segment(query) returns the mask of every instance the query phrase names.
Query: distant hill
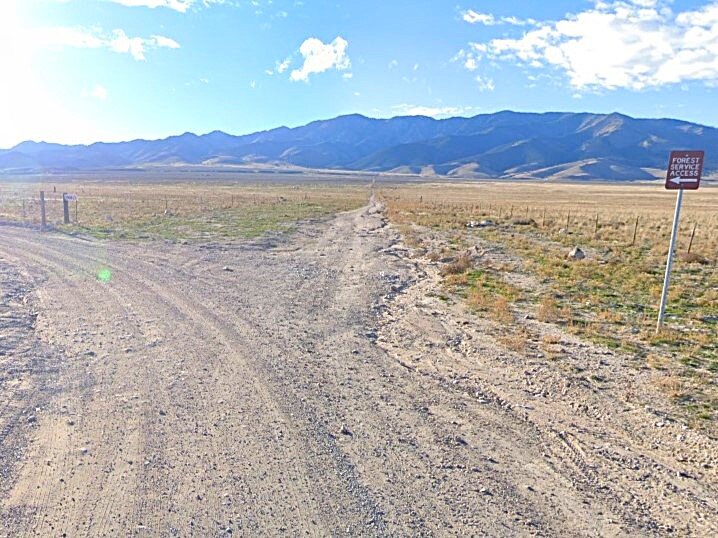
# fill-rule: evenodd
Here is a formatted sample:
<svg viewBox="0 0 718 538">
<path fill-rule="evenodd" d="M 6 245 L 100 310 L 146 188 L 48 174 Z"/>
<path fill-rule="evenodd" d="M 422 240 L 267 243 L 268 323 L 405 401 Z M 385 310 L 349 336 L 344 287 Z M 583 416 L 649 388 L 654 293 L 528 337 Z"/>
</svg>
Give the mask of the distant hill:
<svg viewBox="0 0 718 538">
<path fill-rule="evenodd" d="M 39 142 L 24 142 L 8 150 L 0 150 L 0 173 L 60 172 L 125 167 L 132 168 L 150 165 L 235 165 L 239 164 L 288 165 L 306 168 L 425 174 L 432 170 L 437 175 L 454 177 L 493 178 L 642 180 L 655 178 L 665 166 L 669 150 L 718 148 L 718 129 L 671 119 L 637 119 L 619 114 L 561 113 L 520 113 L 506 111 L 467 118 L 434 119 L 420 116 L 374 119 L 358 115 L 349 115 L 311 123 L 296 128 L 285 127 L 236 137 L 219 131 L 200 136 L 190 133 L 159 140 L 136 140 L 127 142 L 69 146 Z M 718 171 L 718 152 L 708 151 L 706 166 L 707 171 Z"/>
</svg>

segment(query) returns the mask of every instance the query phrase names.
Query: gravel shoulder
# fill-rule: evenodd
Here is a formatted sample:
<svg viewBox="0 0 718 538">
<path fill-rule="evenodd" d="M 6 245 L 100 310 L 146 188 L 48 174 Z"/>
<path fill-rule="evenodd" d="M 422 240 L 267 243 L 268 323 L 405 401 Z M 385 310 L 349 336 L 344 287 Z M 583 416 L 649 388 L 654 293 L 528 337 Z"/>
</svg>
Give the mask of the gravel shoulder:
<svg viewBox="0 0 718 538">
<path fill-rule="evenodd" d="M 0 362 L 0 496 L 0 536 L 75 536 L 377 535 L 536 536 L 711 535 L 718 532 L 717 443 L 617 396 L 632 381 L 616 357 L 576 340 L 565 343 L 588 368 L 610 368 L 610 388 L 594 385 L 534 357 L 507 352 L 492 337 L 493 326 L 432 295 L 438 276 L 430 265 L 412 259 L 373 199 L 367 207 L 301 228 L 289 238 L 230 244 L 188 245 L 91 241 L 7 226 L 0 227 L 0 275 L 3 279 L 3 316 L 12 311 L 13 342 L 3 340 Z"/>
</svg>

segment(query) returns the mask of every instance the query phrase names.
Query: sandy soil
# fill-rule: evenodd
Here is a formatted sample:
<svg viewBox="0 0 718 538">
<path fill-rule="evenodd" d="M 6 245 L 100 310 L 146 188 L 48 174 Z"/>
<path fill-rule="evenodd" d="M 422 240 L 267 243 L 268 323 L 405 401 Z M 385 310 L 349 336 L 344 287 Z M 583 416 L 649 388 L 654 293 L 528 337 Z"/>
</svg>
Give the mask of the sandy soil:
<svg viewBox="0 0 718 538">
<path fill-rule="evenodd" d="M 2 284 L 0 359 L 0 536 L 15 537 L 338 535 L 573 536 L 711 536 L 718 532 L 718 443 L 625 398 L 632 376 L 615 355 L 568 338 L 564 345 L 575 361 L 602 372 L 609 387 L 587 383 L 588 374 L 573 377 L 531 353 L 508 353 L 492 337 L 493 325 L 431 295 L 437 283 L 436 269 L 425 261 L 412 259 L 373 201 L 366 208 L 302 227 L 292 237 L 247 243 L 195 245 L 108 243 L 0 226 L 0 277 Z M 113 275 L 107 284 L 96 277 L 104 267 Z"/>
</svg>

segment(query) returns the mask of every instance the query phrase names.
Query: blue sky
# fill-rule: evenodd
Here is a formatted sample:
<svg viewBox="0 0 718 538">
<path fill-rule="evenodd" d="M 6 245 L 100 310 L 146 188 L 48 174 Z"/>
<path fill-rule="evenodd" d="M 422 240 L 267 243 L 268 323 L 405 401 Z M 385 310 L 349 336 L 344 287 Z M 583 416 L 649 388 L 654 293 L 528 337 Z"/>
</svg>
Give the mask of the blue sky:
<svg viewBox="0 0 718 538">
<path fill-rule="evenodd" d="M 673 117 L 718 126 L 718 1 L 692 0 L 553 1 L 485 0 L 364 0 L 360 1 L 281 0 L 1 0 L 0 5 L 0 71 L 0 148 L 28 139 L 73 143 L 162 137 L 187 131 L 203 133 L 218 129 L 238 134 L 357 112 L 378 118 L 412 113 L 435 116 L 472 115 L 500 110 L 621 112 L 640 117 Z"/>
</svg>

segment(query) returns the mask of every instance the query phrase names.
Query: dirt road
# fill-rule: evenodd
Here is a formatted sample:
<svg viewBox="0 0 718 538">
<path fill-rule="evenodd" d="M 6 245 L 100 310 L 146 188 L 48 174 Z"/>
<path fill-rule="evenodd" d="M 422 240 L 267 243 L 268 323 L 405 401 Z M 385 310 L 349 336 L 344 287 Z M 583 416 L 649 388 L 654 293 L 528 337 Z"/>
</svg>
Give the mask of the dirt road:
<svg viewBox="0 0 718 538">
<path fill-rule="evenodd" d="M 6 226 L 0 227 L 3 335 L 0 359 L 0 452 L 2 537 L 302 535 L 457 536 L 710 536 L 718 532 L 717 443 L 670 421 L 658 428 L 652 412 L 589 386 L 566 384 L 565 376 L 534 359 L 502 353 L 478 324 L 430 294 L 431 276 L 419 262 L 407 259 L 400 241 L 373 201 L 364 209 L 300 228 L 292 237 L 232 245 L 187 245 L 99 242 Z M 616 360 L 584 345 L 581 361 Z"/>
</svg>

